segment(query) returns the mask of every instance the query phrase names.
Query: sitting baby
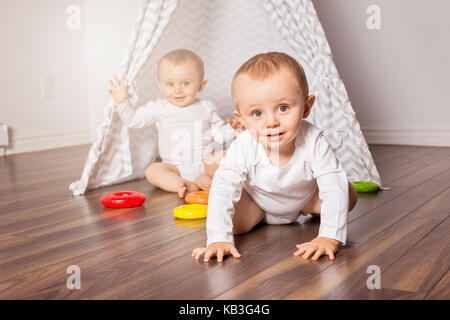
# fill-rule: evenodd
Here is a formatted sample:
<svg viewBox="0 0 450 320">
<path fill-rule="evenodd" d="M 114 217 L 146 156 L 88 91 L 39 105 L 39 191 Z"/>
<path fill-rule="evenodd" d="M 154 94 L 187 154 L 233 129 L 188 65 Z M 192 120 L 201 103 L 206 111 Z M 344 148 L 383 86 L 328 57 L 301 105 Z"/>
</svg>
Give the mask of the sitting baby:
<svg viewBox="0 0 450 320">
<path fill-rule="evenodd" d="M 177 192 L 179 197 L 183 198 L 186 193 L 201 190 L 209 190 L 214 172 L 217 168 L 217 162 L 209 161 L 214 156 L 221 158 L 225 151 L 213 155 L 213 141 L 222 144 L 230 142 L 236 137 L 241 126 L 239 121 L 227 119 L 228 124 L 220 118 L 212 101 L 197 99 L 197 94 L 203 90 L 207 82 L 204 78 L 204 67 L 202 59 L 192 51 L 184 49 L 178 49 L 168 53 L 160 59 L 158 66 L 158 86 L 166 99 L 153 100 L 136 109 L 131 106 L 128 100 L 128 90 L 123 77 L 120 81 L 117 77 L 109 82 L 111 87 L 109 91 L 116 104 L 116 111 L 129 128 L 140 128 L 156 124 L 158 132 L 158 147 L 162 162 L 155 162 L 146 169 L 146 177 L 149 183 L 164 190 L 171 192 Z"/>
</svg>

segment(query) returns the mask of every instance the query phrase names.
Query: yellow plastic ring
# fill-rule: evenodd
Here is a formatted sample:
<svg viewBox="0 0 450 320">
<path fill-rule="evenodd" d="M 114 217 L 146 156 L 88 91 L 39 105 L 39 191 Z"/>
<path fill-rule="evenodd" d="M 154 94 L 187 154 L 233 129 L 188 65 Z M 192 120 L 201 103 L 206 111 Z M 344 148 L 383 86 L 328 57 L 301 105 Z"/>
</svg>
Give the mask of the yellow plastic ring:
<svg viewBox="0 0 450 320">
<path fill-rule="evenodd" d="M 197 219 L 206 218 L 207 214 L 207 205 L 201 204 L 186 204 L 188 205 L 183 205 L 179 206 L 174 209 L 173 213 L 176 218 L 183 219 Z"/>
</svg>

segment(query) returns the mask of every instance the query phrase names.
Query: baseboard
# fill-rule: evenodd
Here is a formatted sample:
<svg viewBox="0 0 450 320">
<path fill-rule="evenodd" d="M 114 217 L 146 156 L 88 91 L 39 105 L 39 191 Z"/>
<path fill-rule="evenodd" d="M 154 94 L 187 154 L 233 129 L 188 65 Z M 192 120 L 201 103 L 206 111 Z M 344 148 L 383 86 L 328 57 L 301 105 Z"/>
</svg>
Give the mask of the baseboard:
<svg viewBox="0 0 450 320">
<path fill-rule="evenodd" d="M 92 143 L 92 138 L 90 129 L 85 131 L 69 132 L 58 133 L 47 135 L 12 139 L 10 146 L 5 149 L 5 155 L 21 153 L 44 150 L 65 147 L 86 144 Z"/>
<path fill-rule="evenodd" d="M 363 134 L 368 144 L 383 144 L 406 145 L 429 146 L 450 146 L 450 129 L 374 129 L 362 128 Z"/>
<path fill-rule="evenodd" d="M 450 147 L 450 129 L 425 129 L 404 130 L 398 129 L 394 130 L 388 129 L 374 129 L 362 128 L 363 134 L 368 144 L 382 144 L 405 145 L 440 146 L 445 146 Z M 18 138 L 12 141 L 11 146 L 5 149 L 5 154 L 15 154 L 71 146 L 92 143 L 92 136 L 90 130 L 83 131 L 62 133 L 49 135 L 32 137 Z"/>
</svg>

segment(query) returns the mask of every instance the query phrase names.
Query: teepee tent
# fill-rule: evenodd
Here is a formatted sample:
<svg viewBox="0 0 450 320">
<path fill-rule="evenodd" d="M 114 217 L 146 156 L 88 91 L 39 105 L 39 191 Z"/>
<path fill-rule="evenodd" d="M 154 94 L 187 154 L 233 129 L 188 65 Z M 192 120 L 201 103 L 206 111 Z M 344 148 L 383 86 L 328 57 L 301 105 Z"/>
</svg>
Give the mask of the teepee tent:
<svg viewBox="0 0 450 320">
<path fill-rule="evenodd" d="M 316 95 L 316 102 L 308 119 L 321 129 L 348 175 L 350 181 L 372 181 L 381 186 L 381 180 L 349 100 L 347 92 L 334 64 L 330 48 L 311 0 L 264 0 L 260 1 L 242 0 L 143 0 L 123 64 L 122 72 L 126 77 L 130 93 L 132 106 L 138 107 L 153 99 L 161 97 L 156 81 L 156 68 L 159 58 L 169 51 L 180 48 L 190 49 L 199 54 L 204 61 L 208 85 L 201 97 L 212 100 L 218 107 L 219 114 L 223 117 L 231 115 L 233 108 L 230 95 L 231 77 L 241 64 L 254 55 L 262 52 L 275 51 L 286 52 L 298 60 L 304 66 L 308 79 L 311 93 Z M 158 157 L 156 128 L 128 129 L 113 110 L 114 104 L 112 99 L 105 108 L 103 121 L 97 130 L 96 139 L 91 148 L 81 178 L 69 187 L 75 195 L 84 194 L 87 190 L 143 177 L 146 167 Z"/>
</svg>

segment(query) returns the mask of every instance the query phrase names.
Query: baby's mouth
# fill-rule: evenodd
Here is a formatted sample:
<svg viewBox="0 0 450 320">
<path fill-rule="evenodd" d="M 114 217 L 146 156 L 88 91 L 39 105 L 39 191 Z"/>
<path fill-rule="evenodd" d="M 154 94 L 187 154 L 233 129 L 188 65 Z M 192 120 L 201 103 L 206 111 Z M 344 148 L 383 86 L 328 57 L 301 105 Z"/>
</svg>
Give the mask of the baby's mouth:
<svg viewBox="0 0 450 320">
<path fill-rule="evenodd" d="M 269 139 L 274 140 L 278 140 L 286 133 L 284 132 L 272 132 L 274 133 L 270 133 L 266 134 L 266 137 Z"/>
<path fill-rule="evenodd" d="M 273 133 L 269 133 L 265 135 L 268 137 L 279 137 L 283 135 L 285 133 L 283 132 L 277 132 Z"/>
</svg>

